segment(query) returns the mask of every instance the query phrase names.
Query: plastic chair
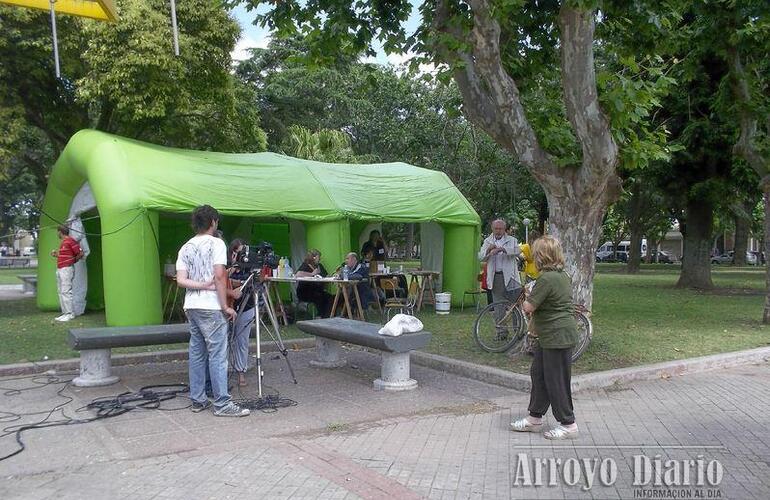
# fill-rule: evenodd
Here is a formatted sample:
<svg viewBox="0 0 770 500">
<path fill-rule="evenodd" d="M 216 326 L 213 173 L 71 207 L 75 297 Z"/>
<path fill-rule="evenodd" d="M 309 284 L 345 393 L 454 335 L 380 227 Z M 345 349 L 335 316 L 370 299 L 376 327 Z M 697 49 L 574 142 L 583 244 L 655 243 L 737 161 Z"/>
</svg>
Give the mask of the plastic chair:
<svg viewBox="0 0 770 500">
<path fill-rule="evenodd" d="M 414 311 L 419 291 L 415 282 L 410 287 L 406 298 L 398 296 L 399 285 L 398 284 L 398 278 L 393 278 L 385 278 L 381 279 L 380 286 L 384 293 L 386 299 L 383 307 L 383 311 L 385 315 L 385 322 L 389 321 L 392 313 L 395 310 L 403 314 L 414 315 Z"/>
<path fill-rule="evenodd" d="M 479 286 L 473 290 L 468 290 L 464 291 L 461 304 L 461 312 L 464 311 L 465 298 L 468 294 L 473 297 L 476 310 L 477 314 L 479 312 L 481 303 L 479 297 L 481 295 L 485 295 L 486 291 L 481 286 L 483 277 L 483 273 L 479 273 L 477 277 L 477 281 Z"/>
</svg>

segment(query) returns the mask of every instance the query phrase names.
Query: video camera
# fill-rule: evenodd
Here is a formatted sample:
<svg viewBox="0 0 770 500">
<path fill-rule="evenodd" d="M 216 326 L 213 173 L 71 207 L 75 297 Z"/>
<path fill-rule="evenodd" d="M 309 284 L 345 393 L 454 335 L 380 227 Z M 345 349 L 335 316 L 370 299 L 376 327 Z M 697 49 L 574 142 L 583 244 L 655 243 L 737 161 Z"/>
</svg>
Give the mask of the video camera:
<svg viewBox="0 0 770 500">
<path fill-rule="evenodd" d="M 245 272 L 259 272 L 266 267 L 272 269 L 278 268 L 279 259 L 274 253 L 272 245 L 267 242 L 263 242 L 257 245 L 243 245 L 240 251 L 236 253 L 234 266 Z"/>
</svg>

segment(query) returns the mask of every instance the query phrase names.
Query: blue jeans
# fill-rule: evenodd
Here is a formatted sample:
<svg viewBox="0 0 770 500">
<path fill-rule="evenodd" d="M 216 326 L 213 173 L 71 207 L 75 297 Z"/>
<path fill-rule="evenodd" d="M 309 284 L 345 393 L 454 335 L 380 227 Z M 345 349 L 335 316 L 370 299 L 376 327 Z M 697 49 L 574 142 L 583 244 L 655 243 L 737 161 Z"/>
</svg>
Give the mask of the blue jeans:
<svg viewBox="0 0 770 500">
<path fill-rule="evenodd" d="M 207 366 L 210 375 L 215 407 L 222 408 L 232 399 L 228 393 L 227 380 L 228 363 L 227 358 L 227 321 L 223 313 L 218 310 L 188 309 L 186 313 L 190 326 L 189 359 L 189 376 L 190 396 L 193 401 L 201 403 L 206 402 L 205 389 Z"/>
</svg>

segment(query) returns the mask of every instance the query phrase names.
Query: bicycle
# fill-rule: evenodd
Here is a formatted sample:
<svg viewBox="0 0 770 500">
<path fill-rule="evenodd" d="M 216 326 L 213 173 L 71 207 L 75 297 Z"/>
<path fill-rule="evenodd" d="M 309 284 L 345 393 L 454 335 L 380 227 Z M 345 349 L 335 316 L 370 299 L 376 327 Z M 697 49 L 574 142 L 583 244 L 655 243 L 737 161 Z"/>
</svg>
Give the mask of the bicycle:
<svg viewBox="0 0 770 500">
<path fill-rule="evenodd" d="M 521 306 L 528 296 L 525 287 L 514 301 L 506 300 L 491 303 L 480 312 L 474 324 L 474 340 L 484 351 L 496 353 L 509 351 L 523 342 L 528 333 L 528 322 Z M 578 328 L 578 342 L 573 350 L 571 361 L 575 362 L 585 351 L 590 343 L 593 333 L 593 327 L 587 311 L 582 305 L 574 304 L 574 313 Z M 496 314 L 500 314 L 500 319 L 496 320 Z M 498 311 L 499 307 L 503 311 Z"/>
</svg>

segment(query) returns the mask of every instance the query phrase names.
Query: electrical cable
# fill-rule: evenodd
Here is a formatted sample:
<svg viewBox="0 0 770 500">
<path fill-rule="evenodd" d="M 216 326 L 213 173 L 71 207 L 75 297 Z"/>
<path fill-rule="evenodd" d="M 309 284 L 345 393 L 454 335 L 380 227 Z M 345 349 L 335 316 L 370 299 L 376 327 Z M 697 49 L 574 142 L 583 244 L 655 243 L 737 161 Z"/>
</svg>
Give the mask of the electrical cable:
<svg viewBox="0 0 770 500">
<path fill-rule="evenodd" d="M 0 387 L 6 397 L 19 395 L 24 391 L 41 388 L 57 384 L 63 384 L 56 394 L 67 401 L 58 405 L 47 411 L 20 413 L 1 411 L 0 422 L 11 422 L 20 420 L 24 417 L 45 414 L 44 418 L 36 422 L 13 425 L 4 428 L 0 434 L 0 439 L 13 434 L 19 448 L 8 454 L 0 457 L 0 461 L 6 460 L 23 452 L 27 448 L 21 435 L 28 430 L 83 424 L 118 416 L 134 410 L 149 410 L 176 411 L 190 408 L 191 402 L 181 407 L 164 408 L 162 403 L 172 400 L 181 395 L 189 392 L 189 387 L 185 383 L 152 385 L 141 387 L 137 392 L 125 392 L 115 396 L 96 398 L 89 403 L 75 410 L 76 413 L 88 410 L 95 412 L 93 417 L 79 419 L 68 416 L 63 409 L 75 399 L 62 393 L 69 387 L 72 379 L 63 379 L 53 375 L 39 376 L 19 377 L 3 381 L 30 379 L 35 385 L 21 388 Z M 54 420 L 49 419 L 59 411 L 61 418 Z"/>
<path fill-rule="evenodd" d="M 274 393 L 264 395 L 261 399 L 257 397 L 248 397 L 243 394 L 241 386 L 235 381 L 234 385 L 237 389 L 239 397 L 231 400 L 243 408 L 261 411 L 264 413 L 275 413 L 281 408 L 297 406 L 298 402 L 288 398 L 281 398 L 279 391 L 269 386 L 263 385 L 263 389 L 269 389 Z M 235 321 L 229 321 L 228 356 L 229 360 L 228 367 L 228 386 L 236 371 L 233 369 L 235 356 L 234 348 L 235 342 Z M 256 325 L 252 321 L 249 325 L 248 329 L 250 337 L 251 328 Z M 249 298 L 246 296 L 241 299 L 245 303 Z M 260 315 L 259 321 L 267 328 Z M 260 311 L 259 306 L 255 304 L 256 312 Z M 258 372 L 257 376 L 261 376 Z"/>
<path fill-rule="evenodd" d="M 135 222 L 138 218 L 144 215 L 148 210 L 140 207 L 135 209 L 139 211 L 129 222 L 118 228 L 114 230 L 104 233 L 91 233 L 84 231 L 72 230 L 86 236 L 95 236 L 102 237 L 111 235 L 119 232 L 125 229 Z M 39 212 L 55 222 L 57 226 L 62 225 L 66 225 L 66 222 L 62 222 L 51 216 L 47 213 L 41 208 L 38 208 Z M 55 227 L 53 226 L 47 226 L 50 227 Z"/>
</svg>

